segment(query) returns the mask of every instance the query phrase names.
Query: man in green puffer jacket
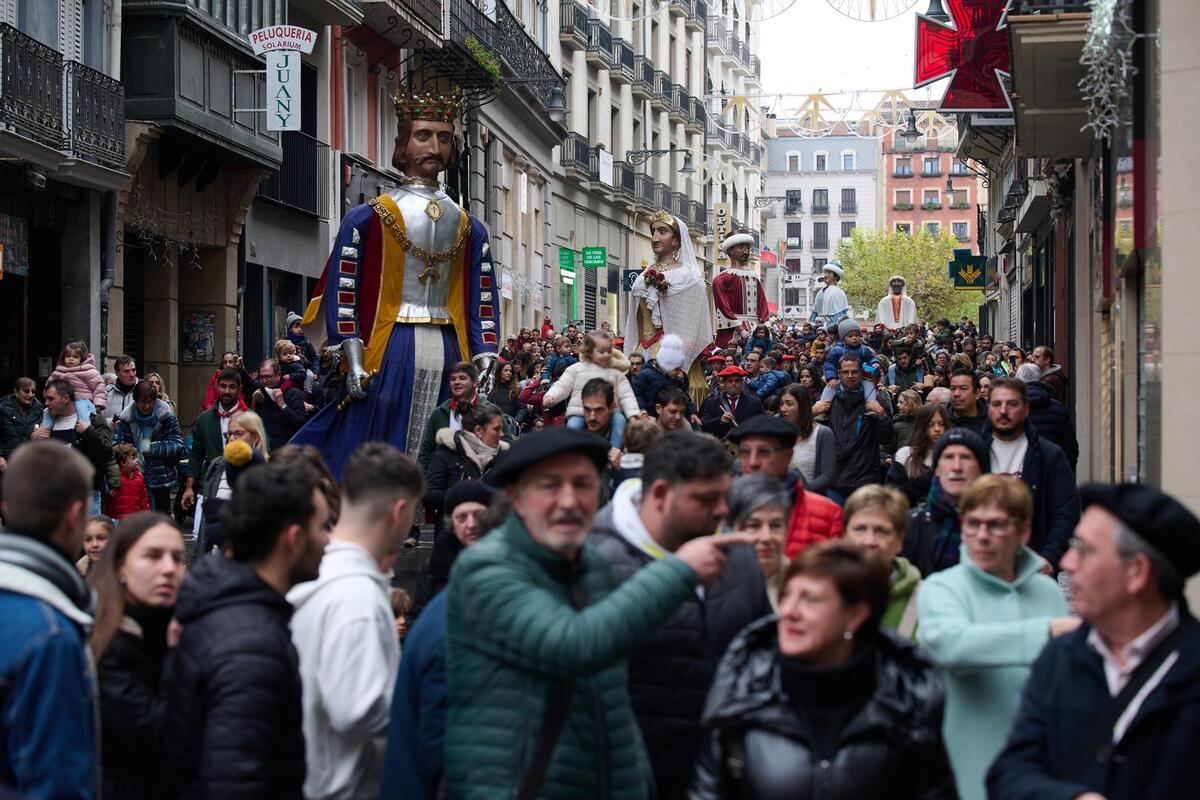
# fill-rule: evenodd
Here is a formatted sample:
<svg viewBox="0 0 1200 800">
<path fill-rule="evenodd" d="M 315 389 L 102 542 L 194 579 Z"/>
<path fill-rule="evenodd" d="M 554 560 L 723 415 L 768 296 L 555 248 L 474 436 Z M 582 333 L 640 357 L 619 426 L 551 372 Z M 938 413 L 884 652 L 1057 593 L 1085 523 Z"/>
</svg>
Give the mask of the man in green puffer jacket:
<svg viewBox="0 0 1200 800">
<path fill-rule="evenodd" d="M 669 617 L 698 584 L 714 581 L 724 564 L 724 548 L 750 539 L 734 535 L 696 538 L 643 569 L 618 587 L 604 556 L 584 544 L 598 505 L 601 471 L 609 443 L 585 431 L 551 428 L 522 438 L 498 460 L 488 481 L 505 487 L 513 508 L 505 521 L 457 559 L 451 575 L 447 615 L 447 666 L 449 706 L 445 744 L 445 772 L 450 796 L 463 800 L 474 798 L 649 798 L 654 794 L 651 770 L 628 695 L 627 657 L 642 636 Z"/>
</svg>

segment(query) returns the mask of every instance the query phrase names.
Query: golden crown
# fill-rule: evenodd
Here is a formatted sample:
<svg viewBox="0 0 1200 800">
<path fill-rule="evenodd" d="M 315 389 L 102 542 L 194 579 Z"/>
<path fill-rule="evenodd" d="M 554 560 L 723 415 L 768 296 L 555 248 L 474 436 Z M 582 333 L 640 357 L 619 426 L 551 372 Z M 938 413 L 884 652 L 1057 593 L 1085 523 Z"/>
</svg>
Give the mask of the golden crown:
<svg viewBox="0 0 1200 800">
<path fill-rule="evenodd" d="M 655 224 L 660 223 L 666 224 L 678 233 L 679 229 L 678 223 L 675 217 L 667 211 L 661 209 L 654 212 L 649 218 L 648 224 L 651 229 Z"/>
<path fill-rule="evenodd" d="M 418 120 L 435 121 L 453 124 L 461 112 L 463 101 L 463 92 L 460 88 L 454 87 L 447 93 L 415 93 L 399 87 L 393 97 L 397 118 L 412 121 Z"/>
</svg>

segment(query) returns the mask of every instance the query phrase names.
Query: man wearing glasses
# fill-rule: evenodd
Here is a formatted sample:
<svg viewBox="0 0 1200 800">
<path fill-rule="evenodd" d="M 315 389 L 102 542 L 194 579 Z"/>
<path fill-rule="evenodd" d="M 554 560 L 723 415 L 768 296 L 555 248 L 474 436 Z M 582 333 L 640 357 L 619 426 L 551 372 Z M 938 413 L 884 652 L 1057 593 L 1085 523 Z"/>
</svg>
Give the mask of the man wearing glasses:
<svg viewBox="0 0 1200 800">
<path fill-rule="evenodd" d="M 918 595 L 918 639 L 942 671 L 946 694 L 943 735 L 955 774 L 959 796 L 965 800 L 986 799 L 985 778 L 989 766 L 1004 745 L 1033 662 L 1048 640 L 1078 628 L 1080 619 L 1068 616 L 1065 602 L 1055 582 L 1042 572 L 1046 561 L 1027 545 L 1031 534 L 1032 496 L 1026 485 L 1018 479 L 987 474 L 968 486 L 958 503 L 963 549 L 960 564 L 926 578 Z"/>
<path fill-rule="evenodd" d="M 842 531 L 842 510 L 836 503 L 822 496 L 806 490 L 799 474 L 790 470 L 793 449 L 798 436 L 796 427 L 782 418 L 769 415 L 759 415 L 746 421 L 728 435 L 736 444 L 736 453 L 741 473 L 745 475 L 763 474 L 778 479 L 793 502 L 789 517 L 785 553 L 789 559 L 810 544 L 840 536 Z"/>
</svg>

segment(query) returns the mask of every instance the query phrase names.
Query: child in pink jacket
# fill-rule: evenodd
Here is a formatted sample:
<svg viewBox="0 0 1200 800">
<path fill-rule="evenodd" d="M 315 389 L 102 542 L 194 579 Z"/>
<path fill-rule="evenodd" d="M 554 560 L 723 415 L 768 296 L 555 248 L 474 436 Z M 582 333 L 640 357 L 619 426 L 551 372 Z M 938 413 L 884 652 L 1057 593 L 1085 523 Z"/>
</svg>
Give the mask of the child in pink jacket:
<svg viewBox="0 0 1200 800">
<path fill-rule="evenodd" d="M 55 369 L 50 375 L 47 381 L 66 380 L 72 386 L 77 417 L 82 421 L 88 421 L 97 411 L 101 411 L 106 407 L 107 399 L 105 384 L 86 345 L 81 340 L 65 344 Z M 53 420 L 49 419 L 49 410 L 44 413 L 42 425 L 46 427 L 52 427 Z"/>
</svg>

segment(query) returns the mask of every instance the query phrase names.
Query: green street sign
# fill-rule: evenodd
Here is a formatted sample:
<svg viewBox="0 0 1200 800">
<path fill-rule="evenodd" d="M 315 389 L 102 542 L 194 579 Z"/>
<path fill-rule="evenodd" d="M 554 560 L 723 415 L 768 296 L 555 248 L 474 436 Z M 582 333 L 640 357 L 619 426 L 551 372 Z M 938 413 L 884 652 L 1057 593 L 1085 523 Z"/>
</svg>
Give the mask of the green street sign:
<svg viewBox="0 0 1200 800">
<path fill-rule="evenodd" d="M 604 268 L 607 264 L 607 256 L 606 247 L 584 247 L 582 251 L 582 264 L 585 269 L 589 269 Z"/>
<path fill-rule="evenodd" d="M 574 269 L 575 263 L 575 252 L 567 248 L 559 247 L 559 267 L 565 269 Z"/>
<path fill-rule="evenodd" d="M 964 291 L 984 290 L 986 286 L 986 274 L 987 256 L 973 256 L 970 249 L 954 249 L 954 259 L 948 263 L 949 275 L 954 285 L 954 289 Z"/>
</svg>

